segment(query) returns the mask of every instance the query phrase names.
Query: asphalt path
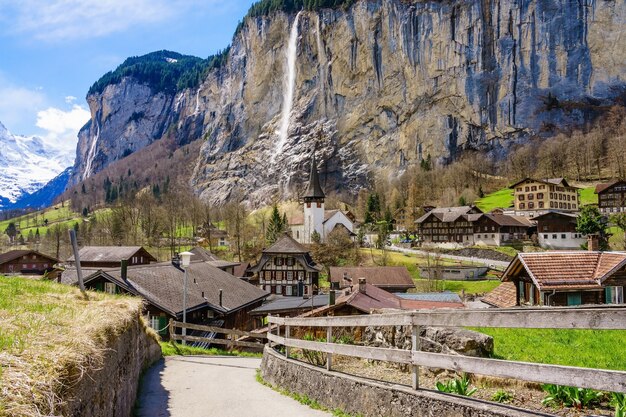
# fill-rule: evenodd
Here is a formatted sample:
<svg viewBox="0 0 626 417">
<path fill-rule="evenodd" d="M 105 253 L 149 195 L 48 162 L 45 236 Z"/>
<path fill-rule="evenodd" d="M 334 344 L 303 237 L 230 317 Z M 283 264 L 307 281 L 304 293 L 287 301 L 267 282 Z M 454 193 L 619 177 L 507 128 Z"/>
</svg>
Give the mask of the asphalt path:
<svg viewBox="0 0 626 417">
<path fill-rule="evenodd" d="M 411 254 L 434 257 L 439 255 L 442 258 L 476 263 L 491 267 L 493 269 L 504 270 L 508 266 L 510 262 L 499 261 L 490 259 L 471 257 L 460 256 L 445 254 L 436 254 L 432 252 L 404 248 L 393 245 L 389 247 L 388 246 L 389 250 Z"/>
<path fill-rule="evenodd" d="M 135 415 L 139 417 L 295 417 L 323 417 L 331 414 L 310 408 L 257 382 L 255 376 L 261 362 L 259 358 L 224 357 L 218 356 L 170 356 L 161 360 L 147 371 L 141 383 Z"/>
</svg>

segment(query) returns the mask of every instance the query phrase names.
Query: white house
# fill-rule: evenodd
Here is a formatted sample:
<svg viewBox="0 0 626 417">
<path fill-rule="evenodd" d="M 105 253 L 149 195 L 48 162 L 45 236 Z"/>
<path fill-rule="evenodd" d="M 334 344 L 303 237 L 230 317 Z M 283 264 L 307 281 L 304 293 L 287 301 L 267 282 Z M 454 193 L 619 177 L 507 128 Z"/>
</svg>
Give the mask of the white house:
<svg viewBox="0 0 626 417">
<path fill-rule="evenodd" d="M 320 184 L 315 155 L 313 155 L 311 166 L 311 170 L 308 187 L 303 199 L 303 216 L 294 218 L 290 222 L 292 237 L 299 243 L 309 244 L 313 242 L 312 235 L 316 232 L 318 233 L 322 242 L 324 242 L 329 234 L 336 228 L 344 228 L 350 235 L 354 236 L 355 232 L 354 224 L 347 214 L 340 210 L 325 210 L 324 202 L 325 196 Z"/>
</svg>

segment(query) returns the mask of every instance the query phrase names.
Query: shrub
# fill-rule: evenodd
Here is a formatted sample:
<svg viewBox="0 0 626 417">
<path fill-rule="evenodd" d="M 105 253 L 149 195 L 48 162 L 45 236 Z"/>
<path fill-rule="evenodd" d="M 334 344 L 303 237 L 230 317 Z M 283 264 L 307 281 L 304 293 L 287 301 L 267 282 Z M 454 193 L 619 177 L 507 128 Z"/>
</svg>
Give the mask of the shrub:
<svg viewBox="0 0 626 417">
<path fill-rule="evenodd" d="M 499 390 L 495 392 L 491 398 L 493 402 L 494 401 L 500 403 L 506 403 L 510 402 L 513 398 L 513 394 L 501 389 L 499 389 Z"/>
<path fill-rule="evenodd" d="M 615 417 L 626 417 L 626 395 L 623 393 L 612 393 L 611 398 L 611 403 L 615 408 Z"/>
<path fill-rule="evenodd" d="M 597 404 L 601 401 L 604 395 L 603 393 L 590 389 L 565 386 L 550 384 L 543 384 L 542 389 L 549 394 L 542 400 L 542 404 L 551 406 L 572 407 L 579 409 L 586 408 L 592 405 Z"/>
<path fill-rule="evenodd" d="M 436 389 L 441 392 L 450 393 L 465 396 L 470 396 L 474 394 L 477 390 L 476 388 L 470 388 L 470 379 L 468 374 L 464 374 L 462 378 L 452 379 L 454 380 L 449 380 L 444 383 L 438 381 L 436 384 Z"/>
</svg>

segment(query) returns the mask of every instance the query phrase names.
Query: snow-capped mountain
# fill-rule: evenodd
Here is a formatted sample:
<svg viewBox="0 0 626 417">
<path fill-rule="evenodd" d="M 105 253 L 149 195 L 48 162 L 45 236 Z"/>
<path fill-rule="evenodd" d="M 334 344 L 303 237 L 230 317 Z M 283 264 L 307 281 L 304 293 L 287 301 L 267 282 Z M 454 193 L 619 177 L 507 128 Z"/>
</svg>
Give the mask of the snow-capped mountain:
<svg viewBox="0 0 626 417">
<path fill-rule="evenodd" d="M 0 209 L 14 202 L 23 195 L 32 193 L 41 188 L 72 164 L 75 156 L 63 149 L 54 147 L 44 142 L 40 137 L 12 135 L 0 121 Z"/>
</svg>

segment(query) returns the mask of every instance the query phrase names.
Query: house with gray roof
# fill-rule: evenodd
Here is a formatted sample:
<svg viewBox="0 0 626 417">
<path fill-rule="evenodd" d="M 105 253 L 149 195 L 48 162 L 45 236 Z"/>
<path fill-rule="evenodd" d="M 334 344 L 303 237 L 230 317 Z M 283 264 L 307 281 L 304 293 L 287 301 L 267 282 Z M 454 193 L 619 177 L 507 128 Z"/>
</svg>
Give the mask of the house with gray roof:
<svg viewBox="0 0 626 417">
<path fill-rule="evenodd" d="M 188 278 L 187 287 L 187 322 L 205 324 L 217 319 L 223 321 L 224 327 L 248 330 L 255 328 L 257 324 L 249 315 L 249 311 L 260 306 L 269 294 L 261 289 L 203 261 L 191 261 L 187 269 Z M 139 296 L 146 300 L 146 312 L 153 327 L 158 330 L 164 328 L 169 319 L 182 320 L 183 312 L 184 269 L 172 263 L 158 263 L 146 265 L 140 265 L 117 268 L 82 268 L 83 278 L 86 288 L 98 291 Z M 69 268 L 61 275 L 61 282 L 75 286 L 78 281 L 76 268 Z"/>
<path fill-rule="evenodd" d="M 250 281 L 256 283 L 268 293 L 286 296 L 303 296 L 317 293 L 320 267 L 313 260 L 308 250 L 289 235 L 285 234 L 271 246 L 263 251 L 259 262 L 248 270 L 255 274 Z"/>
<path fill-rule="evenodd" d="M 149 264 L 157 261 L 157 259 L 141 246 L 84 246 L 79 251 L 80 262 L 83 267 L 108 268 L 121 267 L 122 260 L 126 261 L 128 266 Z M 67 259 L 67 264 L 74 265 L 75 261 L 74 255 Z"/>
</svg>

